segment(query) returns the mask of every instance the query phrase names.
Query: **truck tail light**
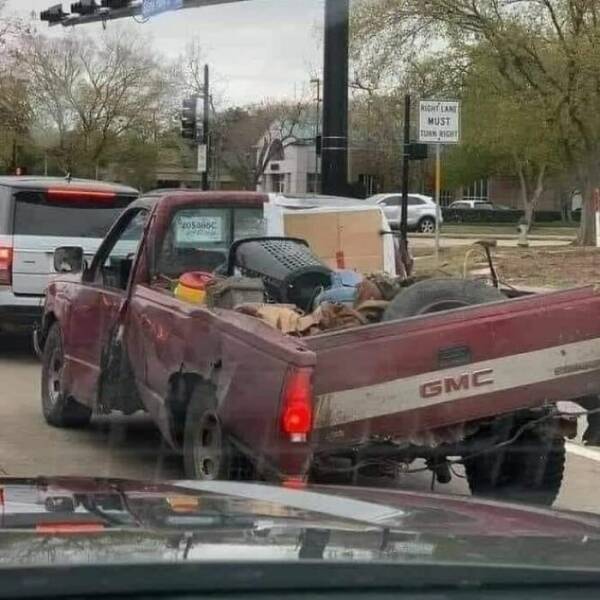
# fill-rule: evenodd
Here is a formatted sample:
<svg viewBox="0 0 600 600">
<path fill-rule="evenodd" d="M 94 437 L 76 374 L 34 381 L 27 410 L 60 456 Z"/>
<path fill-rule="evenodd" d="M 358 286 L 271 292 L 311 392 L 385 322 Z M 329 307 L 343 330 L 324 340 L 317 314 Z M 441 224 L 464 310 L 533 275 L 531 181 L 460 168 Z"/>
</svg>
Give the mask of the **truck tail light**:
<svg viewBox="0 0 600 600">
<path fill-rule="evenodd" d="M 10 246 L 0 245 L 0 285 L 10 285 L 12 282 L 12 274 L 13 252 L 13 248 Z"/>
<path fill-rule="evenodd" d="M 283 432 L 288 436 L 292 442 L 306 442 L 308 433 L 312 430 L 313 419 L 312 369 L 293 369 L 288 372 L 283 391 L 281 420 Z"/>
</svg>

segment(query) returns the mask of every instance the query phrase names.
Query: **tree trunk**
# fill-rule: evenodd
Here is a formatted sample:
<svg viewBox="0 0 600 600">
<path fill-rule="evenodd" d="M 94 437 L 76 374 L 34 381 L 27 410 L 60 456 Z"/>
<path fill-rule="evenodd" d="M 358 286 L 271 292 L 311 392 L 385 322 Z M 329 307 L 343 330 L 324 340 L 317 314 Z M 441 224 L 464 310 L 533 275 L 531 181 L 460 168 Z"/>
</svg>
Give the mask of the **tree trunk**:
<svg viewBox="0 0 600 600">
<path fill-rule="evenodd" d="M 577 244 L 581 246 L 594 246 L 596 241 L 595 222 L 595 212 L 594 191 L 595 187 L 590 177 L 584 188 L 581 213 L 581 221 L 577 240 Z"/>
<path fill-rule="evenodd" d="M 526 215 L 528 231 L 532 228 L 535 213 L 538 204 L 544 191 L 545 185 L 545 181 L 546 165 L 542 165 L 539 169 L 535 188 L 528 202 L 529 206 L 529 211 L 526 210 Z"/>
<path fill-rule="evenodd" d="M 524 164 L 517 162 L 517 168 L 520 184 L 521 194 L 525 217 L 525 222 L 527 227 L 527 231 L 530 231 L 533 224 L 536 209 L 539 201 L 544 191 L 546 167 L 546 165 L 541 165 L 538 171 L 535 183 L 535 187 L 531 190 L 531 184 L 527 176 Z"/>
</svg>

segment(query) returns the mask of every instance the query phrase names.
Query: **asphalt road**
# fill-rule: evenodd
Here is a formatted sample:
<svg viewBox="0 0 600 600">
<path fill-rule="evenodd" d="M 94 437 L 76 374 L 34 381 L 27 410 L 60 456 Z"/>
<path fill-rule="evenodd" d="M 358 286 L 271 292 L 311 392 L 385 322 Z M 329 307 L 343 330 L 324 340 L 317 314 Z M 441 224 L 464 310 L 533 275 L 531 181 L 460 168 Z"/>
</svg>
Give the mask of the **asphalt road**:
<svg viewBox="0 0 600 600">
<path fill-rule="evenodd" d="M 94 419 L 89 427 L 81 430 L 59 430 L 46 425 L 40 407 L 40 366 L 27 342 L 0 337 L 0 467 L 3 475 L 14 476 L 58 475 L 105 476 L 150 480 L 177 479 L 183 477 L 180 458 L 165 447 L 158 432 L 149 419 L 140 416 L 128 417 L 113 416 Z M 567 460 L 566 475 L 556 507 L 600 513 L 600 450 L 591 450 L 572 443 Z M 404 489 L 429 491 L 431 487 L 431 474 L 425 473 L 403 475 L 399 485 Z M 454 494 L 469 494 L 465 480 L 457 477 L 449 485 L 435 485 L 435 491 Z"/>
</svg>

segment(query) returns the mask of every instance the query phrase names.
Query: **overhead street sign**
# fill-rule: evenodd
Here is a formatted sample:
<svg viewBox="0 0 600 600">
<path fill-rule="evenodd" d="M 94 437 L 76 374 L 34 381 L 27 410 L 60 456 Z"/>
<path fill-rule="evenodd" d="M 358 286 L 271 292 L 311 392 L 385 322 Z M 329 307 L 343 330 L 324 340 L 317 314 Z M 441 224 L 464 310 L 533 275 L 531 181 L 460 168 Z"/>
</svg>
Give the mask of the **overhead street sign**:
<svg viewBox="0 0 600 600">
<path fill-rule="evenodd" d="M 183 0 L 143 0 L 142 9 L 142 14 L 143 18 L 149 18 L 160 13 L 170 11 L 177 10 L 183 8 Z"/>
<path fill-rule="evenodd" d="M 459 143 L 460 139 L 460 103 L 457 101 L 448 101 L 426 100 L 420 102 L 419 139 L 420 143 L 451 144 Z"/>
</svg>

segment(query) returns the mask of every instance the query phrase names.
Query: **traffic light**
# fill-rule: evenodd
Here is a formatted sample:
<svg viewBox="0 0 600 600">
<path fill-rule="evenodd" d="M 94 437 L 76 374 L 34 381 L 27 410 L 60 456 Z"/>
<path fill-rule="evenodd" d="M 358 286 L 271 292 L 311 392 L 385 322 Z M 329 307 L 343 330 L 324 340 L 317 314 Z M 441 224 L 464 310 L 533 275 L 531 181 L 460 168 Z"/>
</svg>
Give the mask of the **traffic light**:
<svg viewBox="0 0 600 600">
<path fill-rule="evenodd" d="M 98 7 L 96 4 L 95 0 L 83 0 L 71 4 L 71 9 L 70 9 L 72 13 L 77 13 L 81 15 L 87 15 L 92 14 L 96 11 Z"/>
<path fill-rule="evenodd" d="M 188 98 L 183 101 L 181 120 L 181 134 L 184 139 L 195 141 L 199 138 L 198 102 L 198 98 Z"/>
<path fill-rule="evenodd" d="M 52 6 L 46 10 L 40 13 L 40 20 L 45 21 L 49 23 L 58 23 L 68 16 L 62 9 L 62 4 L 58 4 Z"/>
<path fill-rule="evenodd" d="M 130 0 L 101 0 L 102 7 L 112 9 L 118 9 L 127 7 L 130 4 Z"/>
<path fill-rule="evenodd" d="M 322 137 L 321 135 L 317 135 L 316 138 L 315 143 L 316 141 L 316 152 L 317 156 L 321 156 L 322 152 Z"/>
</svg>

